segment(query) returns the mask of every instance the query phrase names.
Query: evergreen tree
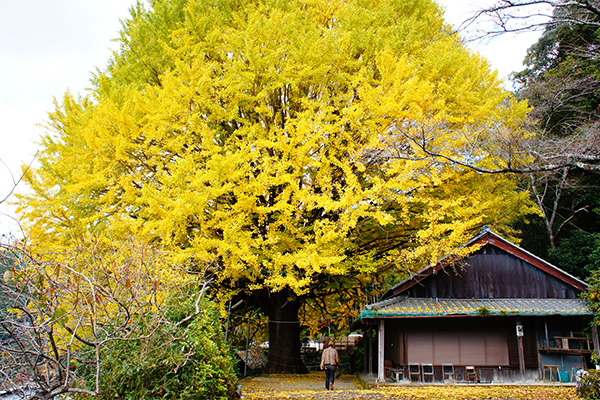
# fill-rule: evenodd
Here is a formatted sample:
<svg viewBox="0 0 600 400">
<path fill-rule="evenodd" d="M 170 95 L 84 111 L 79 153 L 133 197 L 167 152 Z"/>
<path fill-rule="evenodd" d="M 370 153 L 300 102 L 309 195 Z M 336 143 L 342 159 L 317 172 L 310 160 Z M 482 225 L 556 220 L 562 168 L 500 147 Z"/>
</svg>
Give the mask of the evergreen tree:
<svg viewBox="0 0 600 400">
<path fill-rule="evenodd" d="M 529 49 L 525 62 L 528 68 L 514 76 L 520 87 L 517 95 L 534 107 L 530 115 L 535 122 L 545 148 L 540 154 L 560 153 L 565 159 L 590 159 L 592 166 L 600 153 L 598 129 L 600 122 L 600 79 L 597 58 L 600 53 L 600 37 L 598 32 L 600 20 L 595 4 L 576 0 L 570 4 L 562 3 L 555 7 L 553 18 L 536 44 Z M 550 257 L 562 267 L 577 275 L 585 277 L 594 264 L 574 266 L 565 257 L 559 257 L 571 243 L 576 242 L 584 248 L 595 245 L 596 241 L 593 234 L 600 232 L 600 220 L 594 210 L 598 208 L 598 192 L 600 188 L 600 179 L 593 169 L 576 169 L 570 165 L 551 172 L 530 174 L 530 187 L 542 211 L 542 235 L 546 235 L 549 252 L 541 255 Z M 524 245 L 533 247 L 540 237 L 534 235 L 526 239 Z"/>
</svg>

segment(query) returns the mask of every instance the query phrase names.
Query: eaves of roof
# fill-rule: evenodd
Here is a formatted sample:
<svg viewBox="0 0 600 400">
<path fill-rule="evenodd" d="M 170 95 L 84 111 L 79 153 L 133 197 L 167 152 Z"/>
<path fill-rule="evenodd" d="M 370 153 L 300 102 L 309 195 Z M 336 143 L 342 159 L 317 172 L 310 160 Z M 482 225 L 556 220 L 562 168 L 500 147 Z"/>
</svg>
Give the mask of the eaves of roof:
<svg viewBox="0 0 600 400">
<path fill-rule="evenodd" d="M 369 305 L 362 311 L 357 320 L 388 318 L 437 317 L 482 316 L 548 316 L 552 315 L 571 316 L 589 316 L 593 315 L 585 300 L 581 299 L 514 298 L 508 299 L 443 299 L 421 298 L 396 298 Z"/>
</svg>

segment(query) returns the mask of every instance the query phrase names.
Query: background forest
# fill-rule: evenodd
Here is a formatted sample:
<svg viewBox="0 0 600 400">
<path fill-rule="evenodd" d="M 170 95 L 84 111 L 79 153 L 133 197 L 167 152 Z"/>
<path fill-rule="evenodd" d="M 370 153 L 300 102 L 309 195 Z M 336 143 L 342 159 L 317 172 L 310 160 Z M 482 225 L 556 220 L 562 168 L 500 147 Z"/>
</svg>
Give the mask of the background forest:
<svg viewBox="0 0 600 400">
<path fill-rule="evenodd" d="M 523 240 L 522 245 L 541 257 L 545 258 L 579 278 L 586 279 L 600 267 L 599 239 L 600 225 L 598 158 L 600 147 L 598 130 L 599 116 L 599 92 L 600 86 L 598 63 L 599 39 L 598 26 L 600 16 L 597 2 L 583 2 L 555 8 L 553 18 L 538 41 L 529 51 L 526 60 L 528 68 L 513 77 L 518 84 L 517 97 L 526 99 L 533 108 L 530 114 L 538 134 L 545 143 L 544 153 L 549 154 L 561 152 L 565 158 L 585 160 L 589 166 L 567 165 L 549 172 L 538 173 L 522 177 L 542 212 L 540 216 L 519 224 Z"/>
<path fill-rule="evenodd" d="M 597 1 L 550 2 L 554 11 L 538 43 L 527 53 L 527 69 L 514 75 L 518 90 L 509 94 L 483 59 L 467 50 L 461 38 L 443 20 L 441 10 L 432 0 L 259 1 L 152 0 L 148 8 L 138 3 L 122 26 L 119 51 L 92 77 L 93 92 L 79 99 L 66 92 L 50 115 L 37 164 L 24 175 L 30 190 L 17 199 L 28 237 L 3 249 L 2 317 L 5 384 L 31 384 L 39 399 L 65 393 L 106 398 L 227 398 L 235 395 L 235 355 L 228 347 L 235 332 L 269 344 L 266 372 L 306 372 L 300 348 L 304 336 L 345 334 L 360 308 L 392 284 L 446 254 L 463 255 L 460 245 L 486 225 L 577 277 L 588 281 L 600 267 L 600 162 L 598 53 L 600 49 L 600 9 Z M 501 2 L 495 8 L 481 11 L 474 21 L 491 15 L 502 29 L 511 30 L 510 22 L 535 13 L 535 1 Z M 251 327 L 251 317 L 265 322 Z"/>
</svg>

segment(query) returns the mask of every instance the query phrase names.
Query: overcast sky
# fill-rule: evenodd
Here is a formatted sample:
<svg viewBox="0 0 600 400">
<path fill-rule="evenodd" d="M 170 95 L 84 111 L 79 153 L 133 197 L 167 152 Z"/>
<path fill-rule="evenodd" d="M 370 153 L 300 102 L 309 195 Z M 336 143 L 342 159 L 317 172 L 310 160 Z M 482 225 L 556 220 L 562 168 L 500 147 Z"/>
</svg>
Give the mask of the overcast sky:
<svg viewBox="0 0 600 400">
<path fill-rule="evenodd" d="M 0 53 L 2 57 L 0 68 L 0 161 L 6 165 L 0 164 L 0 200 L 7 196 L 12 186 L 11 173 L 18 178 L 20 166 L 31 162 L 37 149 L 36 143 L 45 130 L 38 125 L 44 123 L 48 112 L 53 110 L 53 97 L 59 98 L 68 90 L 75 94 L 85 94 L 92 73 L 96 67 L 103 68 L 117 45 L 112 39 L 116 38 L 121 27 L 120 20 L 128 18 L 131 0 L 0 0 Z M 536 40 L 537 34 L 521 35 L 517 37 L 506 36 L 482 43 L 472 43 L 471 47 L 486 57 L 502 77 L 507 77 L 511 72 L 521 70 L 526 49 Z M 491 0 L 441 0 L 448 21 L 458 24 L 479 7 L 489 4 Z M 0 234 L 19 231 L 17 225 L 8 217 L 0 215 Z M 5 204 L 0 205 L 0 213 L 12 215 L 12 209 Z"/>
</svg>

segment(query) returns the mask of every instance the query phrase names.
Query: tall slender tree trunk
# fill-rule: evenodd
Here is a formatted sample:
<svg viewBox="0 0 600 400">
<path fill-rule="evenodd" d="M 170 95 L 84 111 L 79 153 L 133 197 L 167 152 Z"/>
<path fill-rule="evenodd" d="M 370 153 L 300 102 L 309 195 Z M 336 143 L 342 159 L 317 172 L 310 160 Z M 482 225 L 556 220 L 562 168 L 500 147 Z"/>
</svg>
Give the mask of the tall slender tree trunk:
<svg viewBox="0 0 600 400">
<path fill-rule="evenodd" d="M 270 301 L 266 308 L 267 313 L 269 317 L 269 358 L 265 370 L 270 373 L 286 373 L 290 374 L 307 373 L 308 371 L 301 358 L 300 327 L 298 313 L 302 303 L 295 295 L 292 291 L 285 289 L 275 293 L 271 293 Z"/>
</svg>

